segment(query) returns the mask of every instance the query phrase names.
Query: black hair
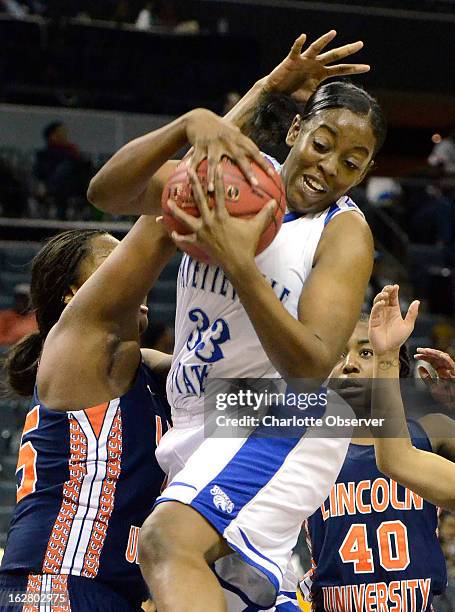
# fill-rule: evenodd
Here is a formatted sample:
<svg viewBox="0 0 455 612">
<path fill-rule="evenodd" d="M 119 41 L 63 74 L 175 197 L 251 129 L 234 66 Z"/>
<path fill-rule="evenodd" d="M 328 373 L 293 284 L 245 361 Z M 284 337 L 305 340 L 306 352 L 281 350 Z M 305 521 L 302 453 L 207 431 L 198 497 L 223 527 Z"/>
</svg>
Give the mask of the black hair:
<svg viewBox="0 0 455 612">
<path fill-rule="evenodd" d="M 54 131 L 58 129 L 60 127 L 64 125 L 62 121 L 54 121 L 46 125 L 42 132 L 42 134 L 43 138 L 47 141 Z"/>
<path fill-rule="evenodd" d="M 356 114 L 368 117 L 376 141 L 374 155 L 379 151 L 385 140 L 387 129 L 386 119 L 376 99 L 363 89 L 347 81 L 335 81 L 319 86 L 305 104 L 297 102 L 291 95 L 272 93 L 266 93 L 261 96 L 257 107 L 246 129 L 249 136 L 261 149 L 265 145 L 269 150 L 273 148 L 280 153 L 279 161 L 284 161 L 282 151 L 286 151 L 284 158 L 289 150 L 284 149 L 286 136 L 293 119 L 298 113 L 304 122 L 320 111 L 338 108 L 345 108 Z"/>
<path fill-rule="evenodd" d="M 405 378 L 409 377 L 411 370 L 409 351 L 407 345 L 403 344 L 400 348 L 399 355 L 399 374 L 400 378 Z M 370 317 L 369 313 L 361 313 L 359 320 L 361 322 L 368 324 Z"/>
<path fill-rule="evenodd" d="M 39 330 L 28 335 L 16 344 L 9 350 L 4 365 L 7 375 L 7 381 L 9 388 L 19 395 L 30 397 L 33 393 L 38 363 L 44 342 L 49 332 L 59 319 L 66 305 L 65 298 L 73 284 L 78 282 L 80 270 L 80 265 L 91 252 L 91 241 L 93 237 L 107 233 L 100 230 L 68 230 L 50 239 L 34 258 L 32 262 L 31 295 L 31 307 L 35 314 Z"/>
<path fill-rule="evenodd" d="M 304 113 L 305 105 L 297 102 L 294 98 L 288 95 L 279 93 L 263 93 L 260 98 L 253 115 L 243 130 L 253 140 L 260 150 L 273 156 L 281 163 L 285 160 L 289 152 L 289 148 L 286 144 L 286 137 L 294 117 L 298 114 L 302 115 Z"/>
</svg>

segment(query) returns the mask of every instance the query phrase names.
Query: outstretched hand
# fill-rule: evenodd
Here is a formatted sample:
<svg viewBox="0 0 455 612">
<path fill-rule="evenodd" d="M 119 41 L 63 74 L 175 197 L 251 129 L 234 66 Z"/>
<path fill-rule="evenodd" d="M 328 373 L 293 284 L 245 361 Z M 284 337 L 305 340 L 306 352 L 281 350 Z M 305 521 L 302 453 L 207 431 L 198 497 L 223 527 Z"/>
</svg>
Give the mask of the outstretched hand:
<svg viewBox="0 0 455 612">
<path fill-rule="evenodd" d="M 334 39 L 337 34 L 335 30 L 331 30 L 316 40 L 305 51 L 301 51 L 307 39 L 306 34 L 301 34 L 296 40 L 287 56 L 264 80 L 264 87 L 266 91 L 281 92 L 291 94 L 297 101 L 305 103 L 323 81 L 329 78 L 364 73 L 370 71 L 370 66 L 365 64 L 347 64 L 343 63 L 327 66 L 357 52 L 363 48 L 363 41 L 358 41 L 324 52 L 325 47 Z"/>
<path fill-rule="evenodd" d="M 418 348 L 414 357 L 416 360 L 428 362 L 437 374 L 437 378 L 433 377 L 424 365 L 418 368 L 419 374 L 426 384 L 431 394 L 435 400 L 443 404 L 451 410 L 455 411 L 455 363 L 450 355 L 440 350 L 429 348 Z"/>
<path fill-rule="evenodd" d="M 246 220 L 234 217 L 229 214 L 225 204 L 225 189 L 223 179 L 222 170 L 219 165 L 216 170 L 214 206 L 210 209 L 208 197 L 204 192 L 195 170 L 189 168 L 188 173 L 192 186 L 193 195 L 200 214 L 198 218 L 187 214 L 172 200 L 168 200 L 168 205 L 173 216 L 180 221 L 189 229 L 191 233 L 183 235 L 173 231 L 171 236 L 177 246 L 182 246 L 187 242 L 198 246 L 208 254 L 213 262 L 219 264 L 226 272 L 230 270 L 239 269 L 249 260 L 253 260 L 262 233 L 270 223 L 276 206 L 275 200 L 271 200 L 253 218 Z"/>
<path fill-rule="evenodd" d="M 369 325 L 369 338 L 375 355 L 379 355 L 398 350 L 406 341 L 412 333 L 418 313 L 419 305 L 419 301 L 413 301 L 403 319 L 398 299 L 399 285 L 387 285 L 383 289 L 375 298 L 370 316 Z"/>
</svg>

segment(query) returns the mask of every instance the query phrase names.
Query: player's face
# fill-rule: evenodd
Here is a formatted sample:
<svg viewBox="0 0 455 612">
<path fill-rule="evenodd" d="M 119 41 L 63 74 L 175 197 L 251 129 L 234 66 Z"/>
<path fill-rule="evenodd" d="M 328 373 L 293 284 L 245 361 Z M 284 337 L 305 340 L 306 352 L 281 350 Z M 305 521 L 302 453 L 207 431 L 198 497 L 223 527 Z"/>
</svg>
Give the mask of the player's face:
<svg viewBox="0 0 455 612">
<path fill-rule="evenodd" d="M 335 202 L 363 179 L 371 162 L 376 141 L 368 117 L 358 115 L 346 109 L 330 109 L 321 112 L 304 122 L 297 115 L 288 133 L 287 144 L 292 148 L 284 164 L 282 174 L 285 183 L 288 207 L 293 210 L 308 213 L 320 212 Z"/>
<path fill-rule="evenodd" d="M 112 252 L 119 242 L 116 238 L 108 234 L 92 237 L 90 247 L 91 247 L 89 256 L 80 264 L 79 285 L 80 287 L 101 265 Z M 139 333 L 143 333 L 148 325 L 147 313 L 148 309 L 146 305 L 146 295 L 143 302 L 140 307 L 138 313 L 138 321 Z"/>
<path fill-rule="evenodd" d="M 368 324 L 364 322 L 358 322 L 356 327 L 330 377 L 330 385 L 346 402 L 350 404 L 356 413 L 369 414 L 371 403 L 371 386 L 370 381 L 373 376 L 373 350 L 368 339 Z"/>
</svg>

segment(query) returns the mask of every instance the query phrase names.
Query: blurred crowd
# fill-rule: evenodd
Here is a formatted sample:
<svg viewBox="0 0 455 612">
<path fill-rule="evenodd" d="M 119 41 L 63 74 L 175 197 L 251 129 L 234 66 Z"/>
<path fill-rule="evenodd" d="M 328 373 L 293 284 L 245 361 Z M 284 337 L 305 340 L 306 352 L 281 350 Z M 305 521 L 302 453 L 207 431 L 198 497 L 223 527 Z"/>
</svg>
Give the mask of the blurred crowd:
<svg viewBox="0 0 455 612">
<path fill-rule="evenodd" d="M 100 2 L 90 2 L 90 0 L 67 0 L 63 3 L 58 0 L 0 0 L 0 10 L 20 17 L 29 14 L 33 14 L 51 18 L 58 17 L 81 17 L 87 19 L 94 19 L 117 22 L 132 23 L 137 23 L 141 30 L 153 25 L 158 25 L 172 28 L 176 26 L 181 18 L 185 19 L 185 2 L 178 3 L 173 0 L 107 0 Z M 390 8 L 405 10 L 420 10 L 448 12 L 453 11 L 454 0 L 369 0 L 368 6 Z M 328 3 L 336 3 L 340 0 L 324 0 Z"/>
<path fill-rule="evenodd" d="M 82 153 L 77 145 L 69 139 L 67 128 L 63 122 L 56 121 L 44 126 L 42 133 L 44 146 L 35 153 L 31 176 L 23 176 L 23 168 L 15 166 L 6 154 L 0 158 L 0 203 L 1 215 L 8 217 L 31 217 L 66 219 L 71 218 L 90 218 L 86 196 L 87 185 L 94 172 L 94 166 L 90 158 Z"/>
<path fill-rule="evenodd" d="M 60 21 L 71 18 L 78 18 L 85 21 L 96 20 L 106 21 L 115 23 L 136 25 L 139 30 L 149 30 L 153 25 L 171 30 L 198 31 L 198 23 L 190 19 L 183 6 L 184 3 L 178 3 L 171 0 L 154 0 L 150 1 L 138 0 L 107 0 L 95 3 L 88 0 L 67 0 L 63 3 L 58 0 L 0 0 L 0 11 L 19 17 L 24 17 L 28 15 L 36 15 Z"/>
</svg>

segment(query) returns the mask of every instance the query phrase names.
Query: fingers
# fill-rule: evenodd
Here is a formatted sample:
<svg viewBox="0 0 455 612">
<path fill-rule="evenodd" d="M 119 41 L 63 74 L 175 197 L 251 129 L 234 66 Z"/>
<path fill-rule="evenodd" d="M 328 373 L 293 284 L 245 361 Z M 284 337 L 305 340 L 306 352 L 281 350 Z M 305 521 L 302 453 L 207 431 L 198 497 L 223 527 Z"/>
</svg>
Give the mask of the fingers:
<svg viewBox="0 0 455 612">
<path fill-rule="evenodd" d="M 262 169 L 265 172 L 271 176 L 275 175 L 274 174 L 274 170 L 270 163 L 262 154 L 257 146 L 253 142 L 252 145 L 251 150 L 248 151 L 248 156 L 252 158 Z"/>
<path fill-rule="evenodd" d="M 365 73 L 370 71 L 370 65 L 362 64 L 336 64 L 338 65 L 326 67 L 326 71 L 327 75 L 326 78 L 337 76 L 344 76 L 354 74 L 360 74 Z"/>
<path fill-rule="evenodd" d="M 188 174 L 192 187 L 192 191 L 195 202 L 200 212 L 202 219 L 206 222 L 210 219 L 210 211 L 207 202 L 207 200 L 196 172 L 192 168 L 188 168 Z"/>
<path fill-rule="evenodd" d="M 169 209 L 170 209 L 172 216 L 180 221 L 191 231 L 196 232 L 200 229 L 201 225 L 201 220 L 185 213 L 183 210 L 178 207 L 176 203 L 172 200 L 168 200 L 167 203 Z"/>
<path fill-rule="evenodd" d="M 310 45 L 303 55 L 309 58 L 316 58 L 325 47 L 334 39 L 337 34 L 335 30 L 331 30 L 319 38 Z"/>
<path fill-rule="evenodd" d="M 216 152 L 211 152 L 209 149 L 207 157 L 207 189 L 209 193 L 213 193 L 215 189 L 215 181 L 216 169 L 221 160 L 221 155 Z"/>
<path fill-rule="evenodd" d="M 330 63 L 343 59 L 359 51 L 363 48 L 364 44 L 362 41 L 357 41 L 357 42 L 348 44 L 331 50 L 317 56 L 317 60 L 324 65 Z"/>
<path fill-rule="evenodd" d="M 232 158 L 240 169 L 250 184 L 255 187 L 260 183 L 254 174 L 250 162 L 246 156 L 239 147 L 231 144 Z"/>
<path fill-rule="evenodd" d="M 293 58 L 293 59 L 299 57 L 302 51 L 302 48 L 305 42 L 307 37 L 306 34 L 301 34 L 294 42 L 288 55 L 288 57 Z"/>
<path fill-rule="evenodd" d="M 383 290 L 378 294 L 376 295 L 373 301 L 373 304 L 375 304 L 381 301 L 385 304 L 388 299 L 388 293 L 384 290 Z"/>
<path fill-rule="evenodd" d="M 381 291 L 375 298 L 373 303 L 379 300 L 383 300 L 386 304 L 390 306 L 394 306 L 399 305 L 398 299 L 398 295 L 399 285 L 386 285 Z"/>
<path fill-rule="evenodd" d="M 225 204 L 225 189 L 222 170 L 221 166 L 218 166 L 216 171 L 215 184 L 215 213 L 220 219 L 228 215 L 228 213 Z"/>
<path fill-rule="evenodd" d="M 438 369 L 440 368 L 455 372 L 455 363 L 451 356 L 444 352 L 436 349 L 428 348 L 417 348 L 417 352 L 414 356 L 415 359 L 423 359 L 427 361 L 431 364 Z"/>
<path fill-rule="evenodd" d="M 171 236 L 175 243 L 182 247 L 182 243 L 189 243 L 193 244 L 197 242 L 197 235 L 196 233 L 183 235 L 176 232 L 177 231 L 172 231 Z"/>
<path fill-rule="evenodd" d="M 274 219 L 275 209 L 276 211 L 277 204 L 276 200 L 272 199 L 262 208 L 260 212 L 256 214 L 255 218 L 255 222 L 259 233 L 261 234 L 270 224 L 271 220 Z"/>
<path fill-rule="evenodd" d="M 381 321 L 383 316 L 384 308 L 386 304 L 384 300 L 379 298 L 379 294 L 375 299 L 370 315 L 370 326 L 379 325 Z"/>
<path fill-rule="evenodd" d="M 193 170 L 196 172 L 201 162 L 206 156 L 206 154 L 202 147 L 197 146 L 192 148 L 193 152 L 188 159 L 187 164 L 188 168 Z"/>
<path fill-rule="evenodd" d="M 415 322 L 418 315 L 418 314 L 420 303 L 418 300 L 414 300 L 409 307 L 405 317 L 405 322 L 412 326 L 414 329 Z"/>
<path fill-rule="evenodd" d="M 388 289 L 390 305 L 393 306 L 399 306 L 399 298 L 398 300 L 399 287 L 398 285 L 394 285 L 389 289 Z"/>
</svg>

